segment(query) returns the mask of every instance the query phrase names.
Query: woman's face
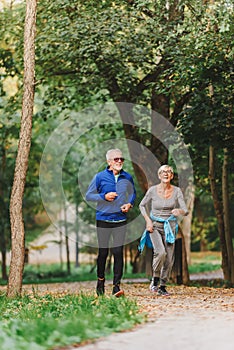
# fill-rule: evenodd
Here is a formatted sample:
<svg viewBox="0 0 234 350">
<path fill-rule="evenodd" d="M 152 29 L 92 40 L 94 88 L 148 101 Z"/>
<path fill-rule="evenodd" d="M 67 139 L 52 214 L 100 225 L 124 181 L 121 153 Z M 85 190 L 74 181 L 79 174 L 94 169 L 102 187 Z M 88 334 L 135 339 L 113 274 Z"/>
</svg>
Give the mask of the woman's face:
<svg viewBox="0 0 234 350">
<path fill-rule="evenodd" d="M 170 182 L 173 178 L 173 174 L 171 170 L 169 169 L 171 168 L 166 168 L 162 170 L 159 174 L 159 179 L 160 179 L 162 183 L 170 183 Z"/>
</svg>

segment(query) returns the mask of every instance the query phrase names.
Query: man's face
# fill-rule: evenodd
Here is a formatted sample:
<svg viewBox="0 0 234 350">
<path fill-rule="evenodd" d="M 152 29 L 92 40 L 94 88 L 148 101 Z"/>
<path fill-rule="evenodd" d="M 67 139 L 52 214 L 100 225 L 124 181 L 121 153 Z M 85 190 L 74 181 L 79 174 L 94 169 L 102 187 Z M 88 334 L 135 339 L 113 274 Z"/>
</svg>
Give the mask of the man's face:
<svg viewBox="0 0 234 350">
<path fill-rule="evenodd" d="M 112 152 L 108 161 L 110 171 L 111 170 L 113 170 L 117 172 L 121 172 L 120 171 L 123 167 L 124 159 L 122 155 L 122 153 L 118 152 Z"/>
</svg>

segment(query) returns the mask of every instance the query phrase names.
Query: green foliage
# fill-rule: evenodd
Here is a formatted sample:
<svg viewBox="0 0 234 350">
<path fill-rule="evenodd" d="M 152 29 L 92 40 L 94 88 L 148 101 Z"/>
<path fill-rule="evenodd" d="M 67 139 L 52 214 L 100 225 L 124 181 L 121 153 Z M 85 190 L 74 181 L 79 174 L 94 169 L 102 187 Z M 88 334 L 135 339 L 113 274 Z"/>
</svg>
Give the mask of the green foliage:
<svg viewBox="0 0 234 350">
<path fill-rule="evenodd" d="M 43 1 L 38 16 L 44 20 L 38 35 L 38 75 L 48 71 L 49 80 L 45 84 L 51 84 L 54 98 L 58 89 L 62 90 L 57 97 L 64 106 L 68 105 L 64 99 L 68 94 L 81 105 L 80 95 L 86 99 L 105 91 L 104 102 L 106 98 L 150 105 L 153 95 L 163 95 L 168 101 L 171 112 L 169 117 L 174 125 L 178 124 L 187 144 L 191 145 L 190 150 L 195 172 L 196 185 L 203 187 L 207 177 L 208 145 L 215 145 L 220 162 L 223 156 L 221 151 L 224 147 L 233 148 L 233 128 L 228 126 L 229 122 L 233 117 L 232 107 L 233 101 L 232 85 L 233 75 L 232 63 L 233 57 L 232 43 L 233 39 L 233 7 L 225 1 L 217 1 L 212 7 L 199 1 L 180 1 L 174 8 L 174 3 L 162 1 L 136 1 L 132 2 L 122 1 L 93 1 L 87 4 L 77 1 L 68 2 L 61 0 L 46 6 L 47 15 L 43 10 Z M 139 133 L 141 143 L 151 148 L 151 139 Z M 210 85 L 214 87 L 214 99 L 210 94 Z M 66 50 L 66 59 L 64 59 L 64 50 Z M 44 50 L 42 55 L 39 50 Z"/>
<path fill-rule="evenodd" d="M 202 263 L 199 263 L 191 265 L 187 268 L 189 269 L 189 273 L 192 274 L 206 272 L 218 270 L 220 270 L 221 266 L 220 264 Z"/>
<path fill-rule="evenodd" d="M 201 248 L 201 244 L 206 247 L 206 249 L 215 251 L 219 249 L 220 249 L 219 241 L 217 235 L 217 222 L 216 218 L 207 216 L 201 221 L 200 221 L 196 218 L 194 218 L 192 226 L 192 242 L 191 244 L 193 251 L 199 251 Z"/>
<path fill-rule="evenodd" d="M 233 21 L 233 6 L 224 1 L 217 1 L 212 8 L 208 8 L 198 20 L 195 26 L 190 22 L 193 28 L 191 32 L 183 38 L 184 47 L 181 53 L 184 57 L 184 60 L 177 56 L 180 61 L 180 73 L 177 78 L 182 79 L 193 92 L 190 101 L 189 105 L 184 108 L 179 121 L 179 127 L 185 138 L 185 142 L 191 144 L 191 154 L 193 161 L 195 173 L 198 180 L 196 184 L 200 187 L 204 186 L 204 182 L 199 183 L 199 179 L 204 178 L 204 171 L 207 167 L 208 159 L 208 149 L 210 145 L 215 147 L 217 156 L 216 163 L 217 178 L 221 177 L 223 150 L 225 147 L 231 153 L 234 145 L 233 132 L 233 37 L 234 30 Z M 229 166 L 231 171 L 234 165 L 232 157 L 230 157 Z"/>
<path fill-rule="evenodd" d="M 217 219 L 214 215 L 214 208 L 211 196 L 209 195 L 208 186 L 208 181 L 201 178 L 197 187 L 196 199 L 194 209 L 194 215 L 192 223 L 191 234 L 191 250 L 194 251 L 205 250 L 203 249 L 217 251 L 221 248 L 220 247 L 217 231 L 218 231 L 217 223 Z M 201 189 L 198 188 L 199 184 L 201 187 Z"/>
<path fill-rule="evenodd" d="M 191 263 L 189 266 L 189 273 L 193 274 L 194 273 L 199 273 L 213 271 L 221 269 L 221 255 L 219 251 L 205 251 L 203 252 L 192 252 L 191 255 Z"/>
<path fill-rule="evenodd" d="M 50 295 L 38 296 L 34 293 L 18 299 L 7 299 L 4 295 L 0 296 L 0 322 L 1 326 L 0 337 L 1 345 L 7 350 L 15 348 L 22 350 L 33 349 L 37 350 L 50 349 L 55 347 L 76 344 L 88 339 L 93 339 L 110 334 L 110 333 L 132 328 L 134 325 L 143 321 L 143 317 L 138 312 L 138 308 L 135 302 L 127 298 L 122 299 L 103 297 L 98 299 L 93 295 L 89 295 L 82 293 L 75 295 Z"/>
</svg>

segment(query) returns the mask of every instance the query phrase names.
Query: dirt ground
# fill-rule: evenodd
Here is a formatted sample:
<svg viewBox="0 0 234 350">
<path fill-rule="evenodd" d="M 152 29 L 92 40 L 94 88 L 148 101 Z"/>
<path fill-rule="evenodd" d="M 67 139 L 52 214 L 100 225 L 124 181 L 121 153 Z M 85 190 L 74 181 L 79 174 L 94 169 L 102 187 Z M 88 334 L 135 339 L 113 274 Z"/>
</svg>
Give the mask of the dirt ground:
<svg viewBox="0 0 234 350">
<path fill-rule="evenodd" d="M 192 313 L 221 311 L 226 312 L 233 312 L 234 317 L 234 288 L 222 288 L 200 287 L 185 286 L 183 285 L 168 286 L 167 290 L 172 294 L 168 297 L 160 297 L 149 291 L 149 282 L 138 280 L 123 280 L 121 287 L 124 289 L 126 297 L 130 297 L 136 300 L 142 312 L 148 313 L 147 314 L 149 321 L 154 321 L 166 314 L 179 314 L 188 311 Z M 96 281 L 89 281 L 87 282 L 58 283 L 34 285 L 23 285 L 23 292 L 30 293 L 33 289 L 37 294 L 54 293 L 77 293 L 81 292 L 95 293 Z M 111 297 L 112 285 L 112 281 L 106 281 L 106 295 Z M 5 289 L 7 287 L 1 287 L 1 289 Z"/>
<path fill-rule="evenodd" d="M 123 281 L 122 286 L 125 292 L 125 297 L 130 297 L 136 300 L 140 308 L 140 311 L 147 315 L 147 323 L 140 325 L 129 331 L 115 334 L 86 345 L 79 346 L 79 349 L 88 350 L 126 350 L 133 349 L 135 350 L 149 348 L 155 349 L 160 348 L 166 350 L 178 350 L 183 348 L 187 350 L 219 350 L 223 347 L 226 350 L 233 349 L 234 311 L 234 288 L 218 288 L 183 286 L 169 286 L 168 291 L 172 294 L 168 297 L 161 297 L 149 291 L 149 283 L 141 282 Z M 23 291 L 28 294 L 34 289 L 38 294 L 51 293 L 75 293 L 84 292 L 93 293 L 95 290 L 96 281 L 88 282 L 61 283 L 57 284 L 27 285 L 23 286 Z M 112 284 L 111 281 L 106 281 L 106 295 L 111 297 Z M 68 346 L 67 350 L 72 350 L 76 348 Z M 7 287 L 1 287 L 2 290 Z"/>
</svg>

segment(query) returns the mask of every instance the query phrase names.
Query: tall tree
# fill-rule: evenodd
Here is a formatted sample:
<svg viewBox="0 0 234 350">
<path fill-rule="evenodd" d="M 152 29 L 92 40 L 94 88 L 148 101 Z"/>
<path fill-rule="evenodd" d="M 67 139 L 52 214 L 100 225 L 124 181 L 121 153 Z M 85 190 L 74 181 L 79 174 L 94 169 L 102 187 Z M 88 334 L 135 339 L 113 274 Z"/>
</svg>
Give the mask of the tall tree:
<svg viewBox="0 0 234 350">
<path fill-rule="evenodd" d="M 210 189 L 217 221 L 217 227 L 222 255 L 222 266 L 225 279 L 234 284 L 234 276 L 233 245 L 232 241 L 230 214 L 230 201 L 232 190 L 231 179 L 233 176 L 233 157 L 231 157 L 234 145 L 233 130 L 233 56 L 231 44 L 234 30 L 233 21 L 233 7 L 227 1 L 204 1 L 204 5 L 207 6 L 205 20 L 201 24 L 205 29 L 203 33 L 200 31 L 199 41 L 200 45 L 196 44 L 196 48 L 197 63 L 194 67 L 193 78 L 193 82 L 199 82 L 203 89 L 194 95 L 190 101 L 191 107 L 188 107 L 185 113 L 187 121 L 181 120 L 182 125 L 186 123 L 189 131 L 189 136 L 184 127 L 183 132 L 186 139 L 193 144 L 192 150 L 196 174 L 198 179 L 197 184 L 203 193 L 207 185 L 207 181 L 204 181 L 203 164 L 202 158 L 206 161 L 206 169 L 209 163 L 209 175 Z M 195 161 L 198 156 L 199 162 Z M 201 135 L 201 128 L 203 131 Z M 190 124 L 191 120 L 193 125 Z"/>
<path fill-rule="evenodd" d="M 32 121 L 34 102 L 35 80 L 35 46 L 36 24 L 36 16 L 37 0 L 26 0 L 26 10 L 24 32 L 24 87 L 22 105 L 22 110 L 20 134 L 15 167 L 14 180 L 12 188 L 10 206 L 10 214 L 12 239 L 10 271 L 7 292 L 8 297 L 13 297 L 21 294 L 22 288 L 22 280 L 24 265 L 25 247 L 24 243 L 25 237 L 24 225 L 22 208 L 24 191 L 31 143 L 32 125 Z"/>
</svg>

